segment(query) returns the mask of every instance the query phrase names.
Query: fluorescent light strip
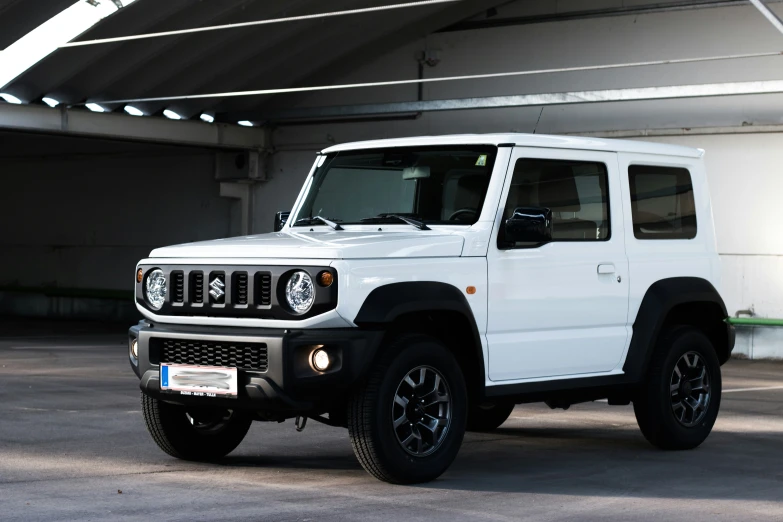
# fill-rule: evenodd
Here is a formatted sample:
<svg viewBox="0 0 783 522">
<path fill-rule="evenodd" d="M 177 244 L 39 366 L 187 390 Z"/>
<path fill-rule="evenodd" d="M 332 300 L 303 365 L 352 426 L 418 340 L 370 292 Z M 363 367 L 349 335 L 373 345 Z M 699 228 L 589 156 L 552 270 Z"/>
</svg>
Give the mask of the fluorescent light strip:
<svg viewBox="0 0 783 522">
<path fill-rule="evenodd" d="M 103 44 L 117 42 L 152 38 L 221 30 L 298 21 L 367 13 L 397 9 L 428 6 L 438 4 L 453 3 L 461 0 L 425 0 L 421 1 L 340 11 L 255 21 L 187 29 L 110 38 L 66 43 L 60 45 L 60 48 Z"/>
<path fill-rule="evenodd" d="M 96 103 L 86 103 L 85 105 L 90 111 L 95 112 L 100 112 L 98 113 L 106 112 L 106 109 L 100 105 Z"/>
<path fill-rule="evenodd" d="M 761 13 L 779 32 L 783 33 L 783 21 L 761 0 L 749 0 Z"/>
<path fill-rule="evenodd" d="M 247 120 L 242 120 L 237 122 L 238 125 L 246 127 L 253 127 L 254 125 L 253 123 Z"/>
<path fill-rule="evenodd" d="M 116 100 L 112 100 L 104 103 L 121 103 L 166 101 L 228 97 L 238 97 L 332 90 L 418 84 L 496 78 L 584 71 L 615 69 L 650 66 L 677 64 L 779 56 L 783 55 L 783 51 L 766 52 L 708 57 L 677 59 L 602 65 L 584 66 L 482 74 L 420 79 L 399 80 L 345 84 L 258 90 L 202 94 Z"/>
<path fill-rule="evenodd" d="M 200 119 L 205 122 L 209 123 L 213 123 L 214 121 L 214 116 L 206 113 L 202 113 L 200 116 Z"/>
<path fill-rule="evenodd" d="M 129 105 L 128 105 L 124 107 L 124 111 L 128 114 L 134 116 L 144 116 L 144 113 L 139 109 L 133 106 Z"/>
<path fill-rule="evenodd" d="M 21 104 L 22 102 L 20 99 L 13 95 L 8 93 L 0 93 L 0 97 L 8 103 L 11 104 Z"/>
<path fill-rule="evenodd" d="M 48 106 L 53 108 L 57 106 L 60 102 L 57 100 L 53 98 L 49 97 L 43 97 L 42 100 Z"/>
<path fill-rule="evenodd" d="M 101 20 L 117 11 L 118 7 L 110 0 L 101 0 L 96 6 L 80 0 L 40 25 L 12 44 L 0 53 L 0 87 L 4 87 L 57 49 L 63 44 L 85 32 Z M 123 0 L 126 6 L 135 0 Z"/>
<path fill-rule="evenodd" d="M 177 113 L 169 109 L 165 109 L 162 114 L 167 118 L 174 120 L 178 120 L 182 119 L 182 116 L 181 116 Z"/>
</svg>

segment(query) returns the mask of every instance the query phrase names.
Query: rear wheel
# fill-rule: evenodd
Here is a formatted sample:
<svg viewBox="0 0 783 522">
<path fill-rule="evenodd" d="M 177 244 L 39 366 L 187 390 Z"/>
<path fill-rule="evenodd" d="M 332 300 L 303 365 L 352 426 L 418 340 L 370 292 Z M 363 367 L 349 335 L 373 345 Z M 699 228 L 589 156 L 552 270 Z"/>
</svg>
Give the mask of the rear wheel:
<svg viewBox="0 0 783 522">
<path fill-rule="evenodd" d="M 349 433 L 355 454 L 365 470 L 380 480 L 392 483 L 418 483 L 433 480 L 439 476 L 450 466 L 459 450 L 464 435 L 466 419 L 466 391 L 463 375 L 453 355 L 436 339 L 418 335 L 404 336 L 389 345 L 370 373 L 368 379 L 356 392 L 348 406 Z"/>
<path fill-rule="evenodd" d="M 468 414 L 467 431 L 480 432 L 493 431 L 503 424 L 509 417 L 515 406 L 514 402 L 496 402 L 494 403 L 484 403 L 471 405 Z"/>
<path fill-rule="evenodd" d="M 720 364 L 714 348 L 708 338 L 698 329 L 684 326 L 670 329 L 662 334 L 644 384 L 634 401 L 634 409 L 639 426 L 646 439 L 659 448 L 673 450 L 691 449 L 700 445 L 710 433 L 718 415 L 722 387 Z"/>
<path fill-rule="evenodd" d="M 249 430 L 252 420 L 236 411 L 210 408 L 189 408 L 164 402 L 146 395 L 142 393 L 141 400 L 143 416 L 148 430 L 156 444 L 165 452 L 174 457 L 187 460 L 213 460 L 221 458 L 233 451 L 241 442 Z"/>
</svg>

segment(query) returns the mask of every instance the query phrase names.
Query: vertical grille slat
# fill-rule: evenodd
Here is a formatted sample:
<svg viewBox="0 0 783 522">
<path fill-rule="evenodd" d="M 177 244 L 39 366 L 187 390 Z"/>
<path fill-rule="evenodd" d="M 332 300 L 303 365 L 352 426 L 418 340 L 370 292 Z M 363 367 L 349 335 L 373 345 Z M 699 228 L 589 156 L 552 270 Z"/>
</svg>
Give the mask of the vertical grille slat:
<svg viewBox="0 0 783 522">
<path fill-rule="evenodd" d="M 174 302 L 179 303 L 184 303 L 185 293 L 184 276 L 184 272 L 180 271 L 171 273 L 172 283 L 172 297 Z"/>
<path fill-rule="evenodd" d="M 248 305 L 248 274 L 245 272 L 235 272 L 232 276 L 232 285 L 233 289 L 232 300 L 233 304 L 238 305 Z"/>
<path fill-rule="evenodd" d="M 204 273 L 199 271 L 190 272 L 189 281 L 190 285 L 190 302 L 200 304 L 204 302 Z"/>
<path fill-rule="evenodd" d="M 268 272 L 259 272 L 255 274 L 255 303 L 260 306 L 271 306 L 271 274 Z"/>
</svg>

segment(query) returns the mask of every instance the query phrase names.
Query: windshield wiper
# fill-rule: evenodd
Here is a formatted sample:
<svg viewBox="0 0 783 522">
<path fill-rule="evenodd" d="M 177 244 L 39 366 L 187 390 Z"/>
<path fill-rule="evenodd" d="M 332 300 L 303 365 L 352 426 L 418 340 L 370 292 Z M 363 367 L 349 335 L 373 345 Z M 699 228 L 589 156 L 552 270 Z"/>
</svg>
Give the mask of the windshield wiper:
<svg viewBox="0 0 783 522">
<path fill-rule="evenodd" d="M 417 228 L 421 230 L 431 230 L 425 223 L 419 220 L 405 215 L 399 214 L 381 214 L 375 217 L 362 219 L 362 221 L 366 221 L 373 220 L 389 218 L 397 219 Z"/>
<path fill-rule="evenodd" d="M 299 219 L 295 222 L 295 225 L 305 222 L 309 222 L 311 223 L 315 220 L 320 221 L 328 226 L 334 230 L 338 231 L 341 230 L 345 230 L 342 226 L 335 222 L 321 216 L 315 216 L 311 217 L 307 217 Z"/>
</svg>

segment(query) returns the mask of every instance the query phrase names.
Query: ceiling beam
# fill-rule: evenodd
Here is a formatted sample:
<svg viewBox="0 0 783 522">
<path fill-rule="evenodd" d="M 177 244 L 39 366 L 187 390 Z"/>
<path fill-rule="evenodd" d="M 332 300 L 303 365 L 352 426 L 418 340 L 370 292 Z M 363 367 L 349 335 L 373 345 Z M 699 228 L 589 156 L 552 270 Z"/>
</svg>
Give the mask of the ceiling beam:
<svg viewBox="0 0 783 522">
<path fill-rule="evenodd" d="M 321 107 L 309 107 L 288 109 L 279 111 L 223 113 L 216 116 L 217 121 L 234 121 L 245 119 L 261 123 L 295 122 L 323 120 L 446 111 L 560 105 L 672 99 L 697 98 L 745 95 L 774 94 L 783 93 L 783 80 L 760 81 L 615 89 L 501 96 L 385 103 Z"/>
<path fill-rule="evenodd" d="M 26 105 L 0 104 L 0 129 L 62 135 L 92 137 L 127 141 L 182 145 L 231 150 L 261 150 L 267 148 L 269 143 L 267 130 L 259 128 L 250 128 L 221 124 L 209 124 L 198 121 L 176 121 L 163 118 L 137 117 L 112 113 L 95 113 L 83 110 Z"/>
<path fill-rule="evenodd" d="M 536 24 L 621 16 L 630 16 L 711 8 L 746 6 L 748 0 L 691 0 L 684 2 L 662 2 L 643 5 L 618 7 L 566 12 L 556 12 L 526 16 L 511 16 L 507 17 L 497 16 L 481 20 L 464 20 L 443 28 L 438 32 L 447 32 L 486 29 L 501 27 Z M 770 2 L 779 2 L 782 0 L 766 0 Z"/>
</svg>

